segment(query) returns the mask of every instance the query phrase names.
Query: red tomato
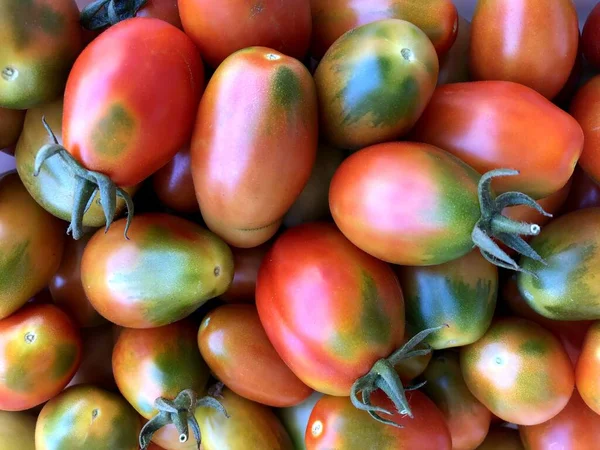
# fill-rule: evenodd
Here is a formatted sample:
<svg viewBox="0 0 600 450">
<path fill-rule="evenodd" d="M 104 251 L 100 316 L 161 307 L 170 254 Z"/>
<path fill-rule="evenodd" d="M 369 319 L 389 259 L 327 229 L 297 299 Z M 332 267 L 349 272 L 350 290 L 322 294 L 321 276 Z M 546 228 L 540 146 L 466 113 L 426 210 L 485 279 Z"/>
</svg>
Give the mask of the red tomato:
<svg viewBox="0 0 600 450">
<path fill-rule="evenodd" d="M 583 133 L 581 128 L 571 116 L 531 89 L 519 84 L 503 81 L 487 81 L 451 84 L 438 87 L 413 132 L 412 139 L 440 147 L 458 157 L 481 173 L 498 168 L 508 168 L 520 171 L 519 176 L 505 177 L 494 181 L 493 186 L 497 192 L 520 191 L 537 199 L 549 196 L 564 186 L 572 174 L 583 147 Z"/>
<path fill-rule="evenodd" d="M 577 167 L 572 178 L 572 186 L 568 197 L 566 201 L 566 207 L 565 212 L 576 211 L 574 210 L 600 206 L 600 186 L 595 182 L 578 166 Z"/>
<path fill-rule="evenodd" d="M 573 99 L 570 108 L 570 113 L 580 124 L 585 137 L 583 152 L 579 161 L 581 167 L 595 182 L 600 182 L 600 154 L 597 150 L 600 145 L 600 75 L 592 78 L 583 86 L 579 90 Z"/>
<path fill-rule="evenodd" d="M 255 303 L 255 295 L 256 281 L 260 265 L 271 244 L 266 243 L 256 247 L 244 249 L 232 247 L 234 272 L 233 280 L 226 292 L 219 297 L 225 301 L 231 303 Z"/>
<path fill-rule="evenodd" d="M 595 322 L 589 329 L 585 339 L 581 354 L 576 367 L 576 386 L 584 401 L 596 414 L 600 414 L 600 322 Z"/>
<path fill-rule="evenodd" d="M 161 203 L 174 210 L 181 213 L 192 213 L 197 212 L 199 208 L 195 193 L 191 169 L 191 157 L 189 145 L 186 145 L 177 153 L 169 163 L 157 171 L 153 177 L 153 188 Z"/>
<path fill-rule="evenodd" d="M 310 0 L 264 0 L 258 1 L 236 0 L 228 0 L 226 4 L 212 0 L 178 0 L 179 10 L 184 29 L 195 43 L 210 66 L 216 67 L 227 57 L 238 50 L 253 46 L 261 46 L 268 47 L 295 58 L 303 58 L 308 48 L 311 32 Z"/>
<path fill-rule="evenodd" d="M 75 325 L 63 311 L 52 305 L 28 305 L 7 318 L 0 320 L 0 410 L 11 411 L 20 411 L 39 405 L 58 394 L 70 381 L 80 364 L 82 347 L 81 338 Z"/>
<path fill-rule="evenodd" d="M 292 205 L 309 178 L 317 150 L 317 104 L 315 86 L 309 71 L 298 61 L 266 47 L 252 47 L 235 53 L 220 65 L 210 80 L 200 105 L 191 147 L 192 159 L 192 173 L 197 197 L 203 217 L 208 227 L 230 244 L 237 247 L 254 247 L 268 240 L 277 230 L 285 213 Z"/>
<path fill-rule="evenodd" d="M 479 80 L 500 80 L 513 81 L 531 87 L 549 99 L 553 98 L 565 85 L 575 61 L 578 47 L 579 31 L 577 12 L 571 0 L 489 0 L 478 2 L 473 18 L 472 25 L 470 60 L 470 71 L 473 78 Z"/>
<path fill-rule="evenodd" d="M 587 61 L 596 69 L 600 68 L 600 3 L 597 3 L 588 16 L 584 25 L 581 38 L 582 51 Z"/>
</svg>

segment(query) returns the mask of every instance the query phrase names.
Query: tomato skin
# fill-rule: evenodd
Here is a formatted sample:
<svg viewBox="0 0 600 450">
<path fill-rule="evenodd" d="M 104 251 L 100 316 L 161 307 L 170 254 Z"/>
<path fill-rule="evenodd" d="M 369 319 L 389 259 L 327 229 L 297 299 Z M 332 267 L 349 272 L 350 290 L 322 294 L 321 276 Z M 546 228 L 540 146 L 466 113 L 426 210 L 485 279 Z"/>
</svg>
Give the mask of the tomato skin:
<svg viewBox="0 0 600 450">
<path fill-rule="evenodd" d="M 2 108 L 0 108 L 0 149 L 11 147 L 17 142 L 21 132 L 25 118 L 25 111 Z"/>
<path fill-rule="evenodd" d="M 440 58 L 440 68 L 437 85 L 461 82 L 466 82 L 470 80 L 468 63 L 470 43 L 471 25 L 469 21 L 460 15 L 458 17 L 458 31 L 455 41 L 446 54 Z"/>
<path fill-rule="evenodd" d="M 179 29 L 161 20 L 149 18 L 132 18 L 109 28 L 84 49 L 73 66 L 68 79 L 65 93 L 62 131 L 65 147 L 87 169 L 104 173 L 120 186 L 132 186 L 142 181 L 167 163 L 190 138 L 196 109 L 204 86 L 204 71 L 201 59 L 191 40 Z M 102 61 L 102 70 L 98 70 L 98 61 Z M 155 114 L 147 114 L 150 109 Z"/>
<path fill-rule="evenodd" d="M 452 450 L 473 450 L 484 441 L 489 429 L 491 420 L 491 412 L 473 396 L 464 382 L 459 362 L 459 353 L 447 350 L 434 355 L 424 374 L 425 385 L 423 390 L 438 407 L 445 417 L 452 439 Z"/>
<path fill-rule="evenodd" d="M 355 150 L 370 145 L 395 139 L 405 134 L 415 123 L 425 108 L 436 86 L 439 67 L 438 59 L 432 43 L 421 30 L 409 22 L 396 19 L 387 19 L 360 26 L 342 35 L 329 49 L 317 67 L 314 76 L 319 102 L 320 131 L 326 140 L 335 147 Z"/>
<path fill-rule="evenodd" d="M 509 168 L 519 170 L 521 175 L 495 179 L 493 185 L 496 192 L 501 193 L 514 190 L 530 195 L 536 199 L 549 196 L 564 186 L 572 174 L 583 147 L 583 132 L 573 117 L 553 104 L 535 91 L 522 85 L 506 81 L 481 81 L 443 85 L 437 88 L 411 135 L 411 139 L 437 146 L 453 154 L 481 173 L 498 168 Z"/>
<path fill-rule="evenodd" d="M 17 449 L 22 450 L 35 450 L 35 435 L 36 417 L 23 412 L 16 412 L 0 411 L 0 447 L 3 450 Z"/>
<path fill-rule="evenodd" d="M 452 450 L 451 436 L 443 416 L 432 401 L 418 390 L 405 393 L 414 417 L 403 416 L 396 412 L 387 418 L 404 428 L 393 427 L 373 420 L 367 412 L 356 409 L 352 404 L 349 398 L 325 396 L 318 401 L 311 414 L 306 433 L 306 450 L 327 450 L 331 449 L 360 450 L 369 448 L 381 450 L 407 450 L 411 449 L 434 450 Z M 379 390 L 372 395 L 373 404 L 384 408 L 390 411 L 394 410 L 391 402 Z"/>
<path fill-rule="evenodd" d="M 202 356 L 215 376 L 234 392 L 250 400 L 273 407 L 292 406 L 303 402 L 313 391 L 299 380 L 280 358 L 270 342 L 263 328 L 255 306 L 243 304 L 221 306 L 209 313 L 203 320 L 198 333 L 198 345 Z"/>
<path fill-rule="evenodd" d="M 186 145 L 173 157 L 169 163 L 157 171 L 153 176 L 153 187 L 155 192 L 162 204 L 180 213 L 192 213 L 197 212 L 199 208 L 195 193 L 191 169 L 191 157 L 189 145 Z"/>
<path fill-rule="evenodd" d="M 245 248 L 257 246 L 272 237 L 280 225 L 283 216 L 303 189 L 310 175 L 317 149 L 317 104 L 314 83 L 308 71 L 299 61 L 264 47 L 253 47 L 236 52 L 220 65 L 212 77 L 200 104 L 191 147 L 192 159 L 192 173 L 200 210 L 208 227 L 231 245 Z"/>
<path fill-rule="evenodd" d="M 28 305 L 6 318 L 0 320 L 0 355 L 4 355 L 0 364 L 0 410 L 11 411 L 20 411 L 34 407 L 52 398 L 64 388 L 73 376 L 79 366 L 81 359 L 81 338 L 75 325 L 64 312 L 52 305 Z"/>
<path fill-rule="evenodd" d="M 566 205 L 565 212 L 569 212 L 581 209 L 600 206 L 600 186 L 595 182 L 578 166 L 576 167 L 572 180 L 572 186 L 566 201 Z"/>
<path fill-rule="evenodd" d="M 477 186 L 480 175 L 473 169 L 443 150 L 426 144 L 409 142 L 394 142 L 370 146 L 355 153 L 343 162 L 332 179 L 329 196 L 331 213 L 337 225 L 347 238 L 364 251 L 382 260 L 396 264 L 417 266 L 441 264 L 463 256 L 473 249 L 471 233 L 480 216 Z M 431 217 L 440 218 L 438 223 L 431 223 Z"/>
<path fill-rule="evenodd" d="M 390 266 L 355 248 L 331 223 L 312 223 L 286 230 L 275 242 L 265 257 L 259 271 L 256 292 L 256 303 L 261 321 L 269 339 L 285 363 L 307 385 L 324 394 L 348 396 L 353 382 L 368 372 L 376 361 L 390 355 L 404 340 L 404 305 L 401 288 Z"/>
<path fill-rule="evenodd" d="M 585 137 L 585 142 L 579 163 L 580 167 L 596 182 L 600 182 L 600 156 L 597 155 L 597 149 L 600 144 L 600 132 L 598 128 L 600 124 L 599 118 L 600 114 L 600 76 L 595 76 L 586 82 L 578 91 L 572 101 L 569 110 L 571 114 L 580 124 Z"/>
<path fill-rule="evenodd" d="M 49 214 L 36 203 L 27 192 L 16 173 L 0 177 L 0 319 L 7 317 L 26 303 L 28 299 L 45 287 L 59 266 L 63 249 L 65 229 L 60 221 Z"/>
<path fill-rule="evenodd" d="M 461 368 L 465 382 L 473 395 L 494 414 L 506 421 L 521 425 L 535 425 L 546 421 L 558 414 L 565 406 L 572 394 L 574 386 L 573 368 L 568 356 L 557 338 L 551 333 L 535 323 L 521 318 L 507 318 L 496 321 L 480 340 L 468 346 L 462 347 L 460 355 Z"/>
<path fill-rule="evenodd" d="M 233 255 L 234 263 L 234 277 L 228 289 L 219 297 L 224 301 L 230 303 L 255 303 L 255 295 L 256 281 L 260 265 L 265 255 L 270 247 L 270 243 L 268 242 L 259 246 L 246 249 L 231 247 Z"/>
<path fill-rule="evenodd" d="M 474 250 L 463 257 L 441 265 L 420 267 L 416 266 L 397 266 L 395 269 L 404 292 L 407 328 L 414 334 L 425 329 L 445 324 L 447 327 L 428 336 L 425 341 L 434 349 L 440 349 L 467 345 L 476 341 L 485 334 L 492 320 L 494 313 L 498 288 L 498 272 L 497 267 L 486 261 L 478 250 Z"/>
<path fill-rule="evenodd" d="M 229 0 L 226 7 L 220 3 L 209 0 L 178 0 L 180 15 L 184 29 L 200 50 L 203 57 L 211 67 L 216 67 L 230 55 L 237 51 L 248 47 L 257 46 L 267 47 L 297 59 L 303 58 L 308 48 L 312 26 L 309 0 L 288 0 L 284 2 L 277 0 L 263 0 L 257 3 L 244 0 Z"/>
<path fill-rule="evenodd" d="M 311 49 L 311 53 L 315 58 L 320 59 L 337 39 L 346 32 L 359 26 L 379 20 L 388 19 L 401 19 L 412 23 L 421 29 L 431 40 L 439 56 L 446 53 L 456 38 L 458 27 L 458 17 L 456 8 L 451 0 L 436 0 L 425 2 L 410 0 L 380 0 L 365 2 L 346 0 L 311 0 L 311 7 L 313 26 Z"/>
<path fill-rule="evenodd" d="M 61 129 L 62 125 L 63 101 L 59 99 L 51 103 L 44 104 L 27 111 L 24 127 L 15 150 L 16 166 L 20 177 L 31 196 L 45 209 L 54 216 L 67 221 L 71 220 L 73 201 L 76 182 L 69 168 L 65 166 L 61 158 L 56 156 L 48 159 L 42 166 L 38 176 L 34 176 L 34 164 L 36 155 L 41 147 L 52 142 L 42 123 L 43 116 L 54 131 L 59 143 L 62 143 Z M 83 225 L 89 227 L 100 227 L 106 223 L 105 217 L 101 207 L 97 202 L 100 194 L 96 193 L 95 198 L 89 210 L 83 217 Z M 115 213 L 118 217 L 125 209 L 125 202 L 118 197 Z M 138 186 L 124 188 L 129 193 L 133 195 L 137 190 Z"/>
<path fill-rule="evenodd" d="M 476 450 L 524 450 L 518 431 L 507 427 L 495 427 L 490 429 L 484 441 Z"/>
<path fill-rule="evenodd" d="M 535 89 L 547 98 L 553 98 L 566 83 L 576 58 L 579 38 L 579 27 L 576 9 L 571 0 L 530 0 L 524 3 L 520 0 L 487 0 L 478 2 L 472 21 L 472 28 L 470 58 L 470 71 L 473 78 L 479 80 L 500 80 L 513 81 Z"/>
<path fill-rule="evenodd" d="M 184 320 L 166 326 L 148 329 L 123 329 L 119 335 L 113 351 L 112 364 L 115 380 L 120 391 L 127 401 L 146 419 L 151 419 L 157 412 L 153 404 L 158 397 L 173 399 L 184 389 L 193 389 L 199 397 L 204 393 L 209 377 L 209 369 L 200 354 L 196 340 L 197 329 L 191 321 Z"/>
<path fill-rule="evenodd" d="M 582 31 L 581 44 L 583 53 L 587 61 L 596 69 L 600 67 L 600 6 L 597 4 L 589 14 L 586 20 Z"/>
<path fill-rule="evenodd" d="M 588 407 L 592 409 L 596 414 L 600 414 L 600 322 L 595 322 L 589 329 L 585 338 L 581 354 L 576 367 L 576 383 L 577 389 Z"/>
<path fill-rule="evenodd" d="M 594 320 L 600 318 L 600 297 L 596 294 L 599 288 L 594 281 L 597 265 L 600 260 L 600 253 L 597 249 L 600 238 L 600 208 L 588 208 L 563 215 L 546 225 L 540 234 L 531 240 L 530 244 L 546 262 L 546 265 L 536 262 L 522 260 L 522 267 L 530 273 L 521 272 L 517 279 L 520 293 L 535 311 L 548 318 L 558 320 Z"/>
<path fill-rule="evenodd" d="M 233 277 L 233 259 L 231 251 L 225 243 L 212 233 L 196 224 L 175 216 L 164 214 L 150 213 L 136 216 L 128 233 L 129 241 L 123 238 L 126 219 L 114 222 L 109 231 L 100 230 L 91 238 L 84 251 L 81 264 L 81 277 L 86 295 L 93 307 L 103 316 L 115 324 L 131 328 L 150 328 L 169 324 L 186 317 L 208 300 L 226 291 Z"/>
<path fill-rule="evenodd" d="M 118 395 L 93 386 L 76 386 L 66 390 L 48 402 L 41 411 L 36 426 L 36 450 L 79 450 L 101 448 L 109 448 L 113 450 L 138 450 L 138 435 L 141 428 L 141 424 L 138 416 L 130 405 L 123 398 Z"/>
<path fill-rule="evenodd" d="M 305 436 L 309 419 L 314 406 L 323 395 L 321 393 L 314 391 L 306 400 L 298 405 L 293 406 L 276 410 L 277 415 L 286 429 L 293 443 L 295 450 L 306 450 L 305 441 Z"/>
</svg>

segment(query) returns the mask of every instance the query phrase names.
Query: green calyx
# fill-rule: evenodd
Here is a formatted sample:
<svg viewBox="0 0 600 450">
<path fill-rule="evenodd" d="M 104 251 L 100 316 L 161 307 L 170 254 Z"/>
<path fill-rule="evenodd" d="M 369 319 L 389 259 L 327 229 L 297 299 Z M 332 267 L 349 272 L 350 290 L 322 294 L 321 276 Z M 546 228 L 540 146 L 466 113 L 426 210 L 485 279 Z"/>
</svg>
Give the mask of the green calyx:
<svg viewBox="0 0 600 450">
<path fill-rule="evenodd" d="M 405 391 L 419 389 L 423 384 L 412 386 L 404 387 L 395 367 L 400 361 L 431 353 L 432 349 L 427 345 L 422 345 L 421 348 L 417 348 L 429 334 L 441 330 L 445 325 L 424 330 L 418 333 L 388 357 L 378 360 L 367 374 L 355 381 L 351 389 L 350 398 L 354 406 L 358 409 L 367 411 L 373 419 L 386 424 L 401 428 L 399 424 L 384 418 L 379 414 L 394 415 L 392 411 L 371 404 L 371 396 L 378 388 L 385 393 L 394 405 L 398 413 L 413 417 L 410 407 L 406 398 Z"/>
<path fill-rule="evenodd" d="M 106 230 L 108 230 L 114 219 L 118 195 L 125 201 L 128 215 L 124 234 L 126 239 L 134 211 L 134 206 L 130 195 L 122 189 L 116 186 L 110 178 L 102 173 L 91 171 L 85 168 L 60 144 L 44 117 L 42 119 L 44 126 L 53 142 L 42 147 L 36 156 L 34 164 L 34 176 L 38 176 L 41 168 L 46 160 L 56 155 L 62 159 L 64 163 L 72 172 L 76 180 L 76 186 L 70 224 L 67 233 L 71 233 L 74 239 L 80 239 L 83 235 L 83 217 L 91 206 L 97 190 L 100 194 L 100 202 L 106 219 Z"/>
<path fill-rule="evenodd" d="M 213 396 L 209 395 L 197 400 L 195 392 L 188 389 L 180 392 L 174 400 L 169 400 L 161 397 L 156 399 L 154 407 L 160 412 L 145 424 L 140 433 L 139 441 L 140 449 L 145 450 L 150 445 L 152 437 L 156 431 L 169 424 L 174 424 L 179 433 L 179 443 L 186 443 L 189 439 L 189 428 L 191 428 L 199 450 L 201 442 L 201 434 L 198 422 L 195 417 L 195 412 L 198 407 L 208 407 L 213 408 L 220 412 L 228 418 L 229 416 L 222 404 Z"/>
<path fill-rule="evenodd" d="M 95 0 L 83 9 L 81 14 L 80 21 L 83 27 L 89 30 L 98 30 L 110 26 L 127 19 L 135 16 L 139 10 L 146 4 L 147 0 Z"/>
<path fill-rule="evenodd" d="M 503 208 L 512 206 L 525 205 L 548 217 L 552 217 L 533 199 L 527 195 L 520 192 L 507 192 L 495 197 L 492 192 L 491 183 L 493 179 L 497 177 L 518 175 L 519 171 L 508 169 L 498 169 L 487 172 L 481 177 L 478 187 L 478 194 L 480 205 L 481 215 L 472 232 L 473 243 L 480 249 L 481 253 L 489 262 L 503 268 L 519 271 L 524 271 L 494 240 L 502 243 L 520 254 L 545 264 L 545 262 L 539 255 L 520 235 L 533 236 L 539 234 L 541 230 L 539 225 L 515 221 L 502 215 Z"/>
</svg>

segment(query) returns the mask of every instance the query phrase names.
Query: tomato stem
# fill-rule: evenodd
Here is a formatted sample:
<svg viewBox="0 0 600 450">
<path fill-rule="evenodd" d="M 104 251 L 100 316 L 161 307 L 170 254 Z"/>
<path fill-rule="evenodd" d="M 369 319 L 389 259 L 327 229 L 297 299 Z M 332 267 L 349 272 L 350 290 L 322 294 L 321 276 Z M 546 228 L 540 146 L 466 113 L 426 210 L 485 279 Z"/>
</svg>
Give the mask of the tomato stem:
<svg viewBox="0 0 600 450">
<path fill-rule="evenodd" d="M 147 0 L 95 0 L 83 9 L 80 17 L 80 21 L 83 27 L 89 30 L 98 30 L 113 25 L 126 19 L 134 17 L 141 8 L 146 4 Z"/>
</svg>

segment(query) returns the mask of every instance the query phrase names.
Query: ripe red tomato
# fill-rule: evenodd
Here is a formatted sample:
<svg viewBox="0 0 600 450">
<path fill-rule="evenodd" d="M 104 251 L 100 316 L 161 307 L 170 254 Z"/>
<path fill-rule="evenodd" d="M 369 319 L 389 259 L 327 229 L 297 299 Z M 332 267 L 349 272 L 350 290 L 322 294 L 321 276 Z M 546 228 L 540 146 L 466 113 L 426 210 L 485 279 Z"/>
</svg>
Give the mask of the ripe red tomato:
<svg viewBox="0 0 600 450">
<path fill-rule="evenodd" d="M 585 338 L 581 354 L 576 367 L 576 383 L 577 389 L 585 402 L 596 414 L 600 414 L 600 322 L 595 322 L 589 329 Z"/>
<path fill-rule="evenodd" d="M 600 144 L 600 76 L 595 76 L 579 89 L 572 102 L 570 108 L 570 113 L 580 124 L 585 137 L 583 152 L 579 161 L 580 166 L 595 182 L 600 182 L 600 156 L 597 149 Z"/>
<path fill-rule="evenodd" d="M 261 263 L 271 244 L 268 242 L 259 246 L 246 249 L 242 249 L 234 247 L 231 248 L 233 255 L 234 276 L 229 288 L 220 296 L 221 300 L 231 303 L 255 303 L 255 295 L 256 281 Z"/>
<path fill-rule="evenodd" d="M 472 21 L 470 59 L 470 71 L 473 78 L 479 80 L 500 80 L 513 81 L 535 89 L 547 98 L 552 99 L 566 83 L 576 58 L 578 46 L 579 34 L 577 11 L 571 0 L 529 0 L 525 2 L 521 0 L 489 0 L 478 2 Z"/>
<path fill-rule="evenodd" d="M 297 60 L 265 47 L 253 47 L 236 52 L 220 65 L 212 77 L 200 104 L 191 147 L 192 161 L 192 173 L 197 197 L 203 217 L 208 227 L 230 244 L 237 247 L 254 247 L 268 240 L 277 231 L 284 215 L 294 202 L 309 178 L 317 150 L 317 103 L 314 83 L 307 69 Z"/>
<path fill-rule="evenodd" d="M 583 53 L 587 61 L 596 69 L 600 68 L 600 3 L 597 3 L 588 16 L 584 25 L 581 38 L 581 44 Z"/>
<path fill-rule="evenodd" d="M 577 166 L 572 179 L 572 186 L 570 190 L 569 195 L 565 203 L 565 212 L 569 212 L 581 209 L 593 207 L 600 207 L 600 186 L 595 182 L 582 170 L 580 166 Z"/>
<path fill-rule="evenodd" d="M 425 111 L 416 125 L 411 137 L 415 140 L 437 146 L 455 155 L 481 173 L 498 168 L 508 168 L 518 170 L 520 175 L 495 180 L 493 184 L 495 192 L 520 191 L 537 199 L 547 197 L 563 187 L 571 176 L 583 148 L 583 133 L 581 128 L 571 116 L 531 89 L 519 84 L 505 81 L 487 81 L 443 85 L 437 88 Z"/>
<path fill-rule="evenodd" d="M 11 411 L 25 410 L 41 404 L 58 394 L 70 381 L 80 364 L 82 343 L 78 330 L 69 317 L 56 306 L 43 304 L 41 305 L 27 305 L 12 315 L 0 321 L 0 410 Z"/>
<path fill-rule="evenodd" d="M 155 192 L 162 204 L 180 213 L 193 213 L 199 211 L 198 203 L 196 198 L 191 170 L 191 157 L 189 145 L 186 145 L 173 157 L 169 163 L 157 171 L 153 176 L 153 188 Z"/>
</svg>

